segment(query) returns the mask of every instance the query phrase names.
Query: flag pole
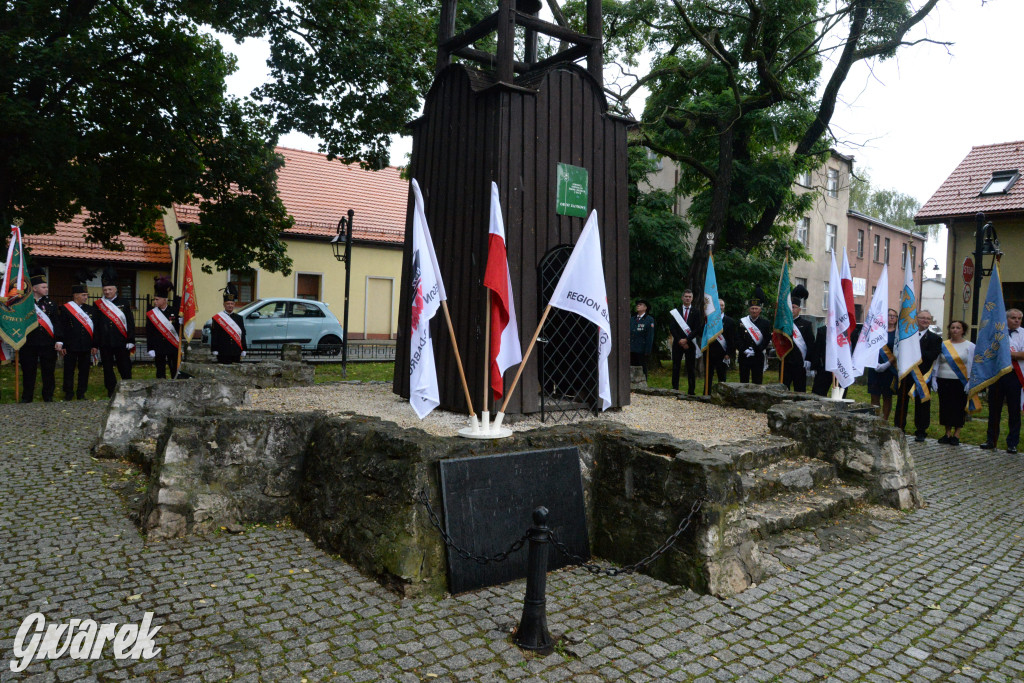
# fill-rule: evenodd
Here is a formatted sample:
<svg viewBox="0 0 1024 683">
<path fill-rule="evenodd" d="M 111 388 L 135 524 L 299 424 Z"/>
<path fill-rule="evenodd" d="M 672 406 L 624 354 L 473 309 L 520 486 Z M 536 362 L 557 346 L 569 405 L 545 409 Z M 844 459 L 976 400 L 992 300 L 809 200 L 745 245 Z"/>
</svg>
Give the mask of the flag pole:
<svg viewBox="0 0 1024 683">
<path fill-rule="evenodd" d="M 20 397 L 19 360 L 19 350 L 16 349 L 14 353 L 15 377 L 15 403 L 20 402 Z"/>
<path fill-rule="evenodd" d="M 442 300 L 441 304 L 451 339 L 459 373 L 469 410 L 470 417 L 475 420 L 476 416 L 473 407 L 463 366 L 454 331 L 449 311 L 446 300 Z"/>
<path fill-rule="evenodd" d="M 481 414 L 483 423 L 482 425 L 486 431 L 489 426 L 488 396 L 490 379 L 490 356 L 491 292 L 490 288 L 485 287 L 486 291 L 485 308 L 485 321 L 484 338 L 485 350 L 484 355 L 483 390 L 482 407 Z"/>
<path fill-rule="evenodd" d="M 710 362 L 710 342 L 708 348 L 705 354 L 706 363 L 705 364 L 705 375 L 704 394 L 705 396 L 709 395 Z"/>
<path fill-rule="evenodd" d="M 503 416 L 506 408 L 510 400 L 533 349 L 548 315 L 552 307 L 550 302 L 545 309 L 525 354 L 520 364 L 512 383 L 499 412 L 499 416 Z"/>
</svg>

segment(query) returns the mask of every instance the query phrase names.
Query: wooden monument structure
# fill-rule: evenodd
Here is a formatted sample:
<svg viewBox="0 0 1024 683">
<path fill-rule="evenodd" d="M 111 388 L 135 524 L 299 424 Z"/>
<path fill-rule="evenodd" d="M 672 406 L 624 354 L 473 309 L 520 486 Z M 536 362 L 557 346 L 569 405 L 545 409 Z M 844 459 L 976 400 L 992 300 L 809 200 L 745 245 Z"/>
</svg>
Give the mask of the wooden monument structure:
<svg viewBox="0 0 1024 683">
<path fill-rule="evenodd" d="M 610 113 L 603 91 L 601 0 L 588 0 L 586 35 L 539 19 L 540 0 L 499 0 L 496 11 L 476 25 L 455 36 L 456 0 L 443 0 L 440 21 L 436 78 L 426 97 L 422 116 L 410 124 L 413 141 L 410 172 L 423 191 L 426 215 L 448 296 L 448 303 L 475 410 L 480 413 L 487 353 L 485 339 L 486 295 L 482 283 L 487 258 L 490 183 L 497 182 L 505 224 L 509 268 L 523 353 L 591 209 L 598 213 L 613 337 L 609 368 L 613 408 L 629 404 L 629 267 L 626 134 L 630 121 Z M 561 312 L 544 325 L 544 352 L 531 355 L 507 411 L 508 415 L 539 412 L 542 374 L 549 391 L 560 392 L 574 384 L 591 383 L 596 393 L 597 327 L 575 315 Z M 467 409 L 450 336 L 440 312 L 431 325 L 442 408 L 465 413 Z M 409 314 L 413 197 L 409 193 L 394 382 L 394 393 L 409 397 Z M 572 167 L 575 179 L 585 169 L 586 207 L 569 216 L 558 198 L 560 165 Z M 538 59 L 538 33 L 556 38 L 564 49 L 545 59 Z M 473 45 L 496 33 L 496 55 Z M 514 366 L 504 375 L 506 393 L 516 370 Z M 453 63 L 453 57 L 465 58 L 478 66 Z M 574 61 L 586 57 L 585 70 Z"/>
</svg>

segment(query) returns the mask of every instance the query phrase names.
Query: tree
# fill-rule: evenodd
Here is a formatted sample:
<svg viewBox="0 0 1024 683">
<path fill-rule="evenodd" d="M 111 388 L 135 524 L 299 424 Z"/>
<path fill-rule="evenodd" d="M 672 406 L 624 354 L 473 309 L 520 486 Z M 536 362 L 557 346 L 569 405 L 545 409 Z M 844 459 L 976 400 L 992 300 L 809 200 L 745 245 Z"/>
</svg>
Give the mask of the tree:
<svg viewBox="0 0 1024 683">
<path fill-rule="evenodd" d="M 635 60 L 639 46 L 656 54 L 650 72 L 636 78 L 632 85 L 616 95 L 621 103 L 643 86 L 650 90 L 641 121 L 642 144 L 681 164 L 680 190 L 694 197 L 691 219 L 701 225 L 687 279 L 695 294 L 702 291 L 710 236 L 718 251 L 733 248 L 777 258 L 789 235 L 791 222 L 806 209 L 813 195 L 797 196 L 791 189 L 797 174 L 820 166 L 831 144 L 828 129 L 839 92 L 855 61 L 891 58 L 901 46 L 928 40 L 906 41 L 907 34 L 934 8 L 938 0 L 928 0 L 916 11 L 907 0 L 670 0 L 607 0 L 604 4 L 610 57 L 624 56 L 620 63 Z M 834 61 L 834 69 L 818 95 L 822 61 L 827 56 Z M 576 22 L 580 18 L 578 1 L 568 5 Z"/>
<path fill-rule="evenodd" d="M 229 269 L 257 263 L 265 270 L 287 272 L 291 264 L 280 236 L 292 223 L 276 192 L 276 172 L 284 161 L 273 150 L 280 132 L 295 129 L 324 138 L 328 154 L 378 169 L 386 164 L 388 142 L 413 114 L 432 74 L 437 1 L 401 0 L 109 0 L 68 0 L 59 4 L 42 0 L 17 0 L 0 9 L 0 225 L 21 219 L 26 234 L 53 232 L 55 222 L 66 221 L 84 209 L 89 212 L 87 238 L 116 250 L 121 232 L 155 241 L 167 239 L 154 228 L 163 208 L 178 202 L 199 205 L 201 222 L 188 233 L 195 255 Z M 210 25 L 239 39 L 263 35 L 271 41 L 271 81 L 257 92 L 258 99 L 240 100 L 225 95 L 225 78 L 235 69 L 234 58 L 226 55 L 205 27 Z M 461 7 L 463 23 L 478 17 L 482 0 Z"/>
<path fill-rule="evenodd" d="M 869 169 L 861 169 L 852 179 L 850 189 L 850 209 L 875 218 L 887 223 L 922 235 L 931 233 L 938 229 L 939 225 L 919 226 L 914 223 L 914 217 L 921 207 L 920 203 L 913 197 L 893 189 L 877 189 L 872 186 Z"/>
</svg>

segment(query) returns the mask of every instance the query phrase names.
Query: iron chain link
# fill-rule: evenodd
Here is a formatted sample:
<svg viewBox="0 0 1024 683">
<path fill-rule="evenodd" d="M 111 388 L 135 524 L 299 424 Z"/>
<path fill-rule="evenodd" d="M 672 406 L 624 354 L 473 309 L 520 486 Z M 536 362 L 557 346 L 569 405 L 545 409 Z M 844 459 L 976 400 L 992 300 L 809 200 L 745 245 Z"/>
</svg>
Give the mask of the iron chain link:
<svg viewBox="0 0 1024 683">
<path fill-rule="evenodd" d="M 418 494 L 416 500 L 426 508 L 431 524 L 437 529 L 445 544 L 465 559 L 484 565 L 492 563 L 499 563 L 505 561 L 509 556 L 522 548 L 529 536 L 529 529 L 505 551 L 489 556 L 475 554 L 459 546 L 443 528 L 437 515 L 429 503 L 429 498 L 423 489 Z"/>
</svg>

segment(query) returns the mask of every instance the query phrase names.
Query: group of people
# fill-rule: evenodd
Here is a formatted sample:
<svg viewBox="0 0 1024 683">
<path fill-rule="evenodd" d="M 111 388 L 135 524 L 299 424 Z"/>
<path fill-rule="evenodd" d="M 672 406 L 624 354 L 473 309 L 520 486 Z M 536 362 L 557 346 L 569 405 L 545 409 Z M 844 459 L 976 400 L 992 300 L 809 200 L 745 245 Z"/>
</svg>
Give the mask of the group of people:
<svg viewBox="0 0 1024 683">
<path fill-rule="evenodd" d="M 92 365 L 102 365 L 105 387 L 108 397 L 114 394 L 118 379 L 131 379 L 136 341 L 136 326 L 131 302 L 119 295 L 117 274 L 114 268 L 106 267 L 101 278 L 102 296 L 90 305 L 86 276 L 71 288 L 72 300 L 60 305 L 50 299 L 48 281 L 42 269 L 33 269 L 29 276 L 39 325 L 28 334 L 18 354 L 21 372 L 21 403 L 30 403 L 34 399 L 37 374 L 41 381 L 41 397 L 44 402 L 53 402 L 56 390 L 56 369 L 58 355 L 63 359 L 62 391 L 65 401 L 85 399 Z M 147 355 L 154 362 L 157 379 L 176 378 L 179 370 L 180 318 L 176 307 L 171 304 L 172 281 L 166 277 L 158 277 L 154 284 L 153 306 L 147 311 L 145 332 Z M 211 348 L 219 363 L 235 363 L 245 356 L 246 343 L 243 319 L 233 312 L 238 290 L 230 283 L 224 292 L 224 310 L 213 317 Z"/>
<path fill-rule="evenodd" d="M 765 296 L 759 286 L 747 303 L 748 314 L 738 322 L 725 314 L 725 301 L 718 300 L 723 314 L 723 333 L 707 347 L 709 357 L 703 360 L 700 348 L 702 332 L 691 289 L 683 292 L 680 306 L 671 310 L 669 324 L 672 348 L 672 389 L 679 390 L 681 375 L 685 366 L 688 394 L 694 395 L 697 373 L 704 374 L 704 364 L 708 363 L 708 382 L 723 381 L 733 360 L 737 358 L 741 383 L 762 384 L 768 346 L 771 342 L 772 323 L 761 315 Z M 939 420 L 946 433 L 938 442 L 958 446 L 967 411 L 967 386 L 974 354 L 974 344 L 968 340 L 968 325 L 960 319 L 949 322 L 946 340 L 930 330 L 933 320 L 931 312 L 922 309 L 916 316 L 921 355 L 918 371 L 939 402 Z M 914 372 L 899 380 L 895 355 L 898 312 L 888 309 L 888 341 L 879 353 L 877 369 L 867 368 L 867 387 L 872 405 L 879 406 L 884 420 L 891 418 L 893 397 L 897 398 L 894 425 L 906 431 L 908 416 L 913 401 L 913 428 L 916 441 L 924 441 L 931 422 L 931 404 L 915 390 Z M 809 292 L 799 283 L 792 291 L 793 348 L 784 356 L 782 374 L 784 384 L 793 391 L 806 393 L 808 381 L 813 376 L 811 391 L 824 397 L 832 387 L 832 373 L 825 369 L 826 326 L 818 327 L 800 314 Z M 1024 332 L 1021 328 L 1021 310 L 1007 310 L 1007 327 L 1013 370 L 988 387 L 989 412 L 986 442 L 980 448 L 994 449 L 998 440 L 1003 406 L 1008 410 L 1007 453 L 1018 453 L 1024 379 Z M 638 300 L 631 322 L 631 365 L 642 366 L 647 376 L 647 363 L 655 341 L 655 322 L 647 300 Z M 851 333 L 851 346 L 856 346 L 860 325 Z"/>
</svg>

